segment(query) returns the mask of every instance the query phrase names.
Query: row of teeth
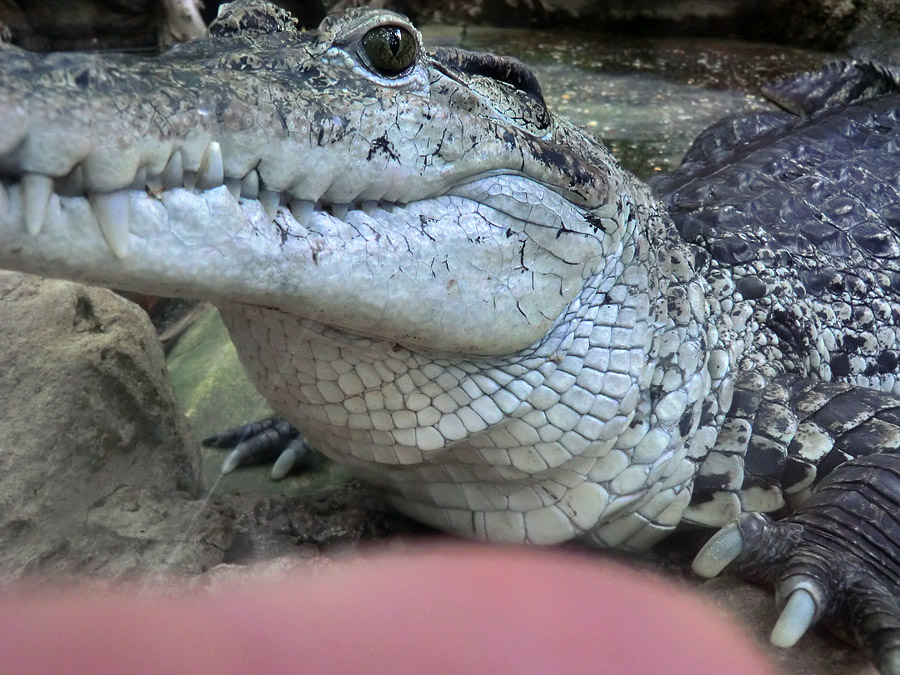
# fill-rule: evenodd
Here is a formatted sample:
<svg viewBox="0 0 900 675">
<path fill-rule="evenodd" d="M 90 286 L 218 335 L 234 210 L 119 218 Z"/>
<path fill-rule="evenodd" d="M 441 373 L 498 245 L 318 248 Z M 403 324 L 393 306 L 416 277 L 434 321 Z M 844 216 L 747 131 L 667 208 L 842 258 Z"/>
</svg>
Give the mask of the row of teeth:
<svg viewBox="0 0 900 675">
<path fill-rule="evenodd" d="M 252 169 L 242 180 L 224 176 L 224 166 L 220 144 L 214 141 L 208 146 L 197 172 L 183 170 L 181 151 L 176 151 L 170 158 L 162 174 L 149 177 L 142 168 L 129 186 L 119 192 L 87 192 L 87 197 L 110 249 L 119 259 L 127 255 L 129 228 L 129 190 L 145 190 L 152 195 L 159 195 L 164 190 L 179 188 L 194 190 L 209 190 L 225 185 L 235 199 L 250 199 L 258 201 L 270 219 L 274 220 L 280 207 L 287 206 L 295 219 L 302 227 L 308 228 L 314 215 L 325 208 L 322 202 L 296 198 L 288 194 L 261 188 L 258 172 Z M 29 173 L 22 175 L 21 184 L 25 225 L 30 234 L 37 235 L 43 227 L 48 207 L 54 193 L 65 195 L 85 195 L 79 167 L 63 178 L 55 179 L 43 174 Z M 345 221 L 349 210 L 360 210 L 373 217 L 379 208 L 391 212 L 396 204 L 382 200 L 364 200 L 356 202 L 330 204 L 331 216 Z M 9 197 L 5 189 L 0 184 L 0 213 L 7 212 Z"/>
</svg>

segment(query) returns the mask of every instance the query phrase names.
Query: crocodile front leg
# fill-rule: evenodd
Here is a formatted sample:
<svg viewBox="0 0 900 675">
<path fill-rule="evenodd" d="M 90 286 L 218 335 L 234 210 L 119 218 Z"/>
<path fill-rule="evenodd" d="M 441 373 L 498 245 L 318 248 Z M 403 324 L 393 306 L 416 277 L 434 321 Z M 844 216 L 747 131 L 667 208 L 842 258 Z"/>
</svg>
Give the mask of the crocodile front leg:
<svg viewBox="0 0 900 675">
<path fill-rule="evenodd" d="M 882 673 L 900 673 L 900 562 L 896 554 L 900 536 L 900 401 L 895 395 L 867 389 L 851 389 L 838 384 L 795 380 L 785 376 L 773 383 L 777 393 L 759 396 L 760 412 L 788 391 L 781 419 L 793 419 L 794 437 L 784 438 L 785 460 L 779 463 L 785 475 L 791 473 L 785 468 L 802 461 L 818 482 L 807 499 L 789 515 L 777 522 L 758 512 L 746 512 L 722 528 L 702 549 L 694 561 L 694 572 L 711 578 L 727 567 L 738 574 L 775 587 L 777 601 L 783 610 L 770 638 L 778 646 L 792 646 L 811 625 L 820 621 L 831 625 L 866 651 Z M 854 458 L 833 468 L 833 453 Z M 806 490 L 794 490 L 795 499 Z"/>
<path fill-rule="evenodd" d="M 716 575 L 727 566 L 736 573 L 775 587 L 777 603 L 784 609 L 771 635 L 772 644 L 790 648 L 814 622 L 826 622 L 860 646 L 883 673 L 900 674 L 900 564 L 895 553 L 900 534 L 900 454 L 886 453 L 851 460 L 831 473 L 819 484 L 812 497 L 792 514 L 777 522 L 759 513 L 745 513 L 710 539 L 695 559 L 693 571 L 708 578 Z"/>
<path fill-rule="evenodd" d="M 203 439 L 203 445 L 220 448 L 233 448 L 221 465 L 222 474 L 230 473 L 239 466 L 248 466 L 273 462 L 272 479 L 277 480 L 283 478 L 302 462 L 309 454 L 310 448 L 297 429 L 281 417 L 275 416 L 233 428 Z"/>
</svg>

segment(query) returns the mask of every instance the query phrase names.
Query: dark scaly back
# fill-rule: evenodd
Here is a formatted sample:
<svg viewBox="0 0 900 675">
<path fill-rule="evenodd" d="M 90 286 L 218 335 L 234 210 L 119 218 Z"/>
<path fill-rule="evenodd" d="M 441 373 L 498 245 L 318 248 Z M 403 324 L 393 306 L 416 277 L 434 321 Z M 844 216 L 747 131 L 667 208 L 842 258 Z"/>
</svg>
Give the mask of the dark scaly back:
<svg viewBox="0 0 900 675">
<path fill-rule="evenodd" d="M 710 268 L 730 274 L 736 291 L 724 307 L 749 312 L 741 370 L 763 367 L 773 371 L 900 392 L 900 89 L 895 71 L 874 64 L 842 65 L 775 86 L 782 100 L 807 113 L 803 116 L 781 111 L 723 119 L 698 137 L 679 170 L 655 183 L 682 237 L 708 251 Z"/>
</svg>

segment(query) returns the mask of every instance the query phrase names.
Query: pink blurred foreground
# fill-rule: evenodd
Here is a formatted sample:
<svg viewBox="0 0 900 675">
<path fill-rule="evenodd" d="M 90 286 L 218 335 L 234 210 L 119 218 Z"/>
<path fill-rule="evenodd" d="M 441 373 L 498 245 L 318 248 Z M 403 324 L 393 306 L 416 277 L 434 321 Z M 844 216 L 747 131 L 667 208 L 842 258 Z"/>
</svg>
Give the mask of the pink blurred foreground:
<svg viewBox="0 0 900 675">
<path fill-rule="evenodd" d="M 422 549 L 418 554 L 377 555 L 273 584 L 249 581 L 213 591 L 155 594 L 129 586 L 103 592 L 86 588 L 0 595 L 0 670 L 9 673 L 265 673 L 620 673 L 624 674 L 726 672 L 735 675 L 774 673 L 773 668 L 730 621 L 702 601 L 658 579 L 600 560 L 557 552 L 461 545 Z"/>
</svg>

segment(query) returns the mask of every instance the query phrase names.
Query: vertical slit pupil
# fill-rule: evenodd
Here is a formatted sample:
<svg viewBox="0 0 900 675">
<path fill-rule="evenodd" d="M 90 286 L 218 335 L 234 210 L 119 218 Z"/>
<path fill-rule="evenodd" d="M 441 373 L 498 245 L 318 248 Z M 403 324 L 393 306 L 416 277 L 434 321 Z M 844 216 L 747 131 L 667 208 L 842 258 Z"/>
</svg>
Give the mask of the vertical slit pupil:
<svg viewBox="0 0 900 675">
<path fill-rule="evenodd" d="M 389 47 L 393 55 L 396 57 L 400 50 L 401 44 L 401 37 L 399 28 L 395 28 L 390 32 L 389 41 Z"/>
<path fill-rule="evenodd" d="M 389 26 L 376 26 L 368 32 L 361 38 L 361 45 L 364 52 L 364 57 L 375 71 L 386 77 L 395 77 L 406 71 L 415 63 L 417 56 L 417 43 L 415 37 L 407 30 L 400 26 Z"/>
</svg>

